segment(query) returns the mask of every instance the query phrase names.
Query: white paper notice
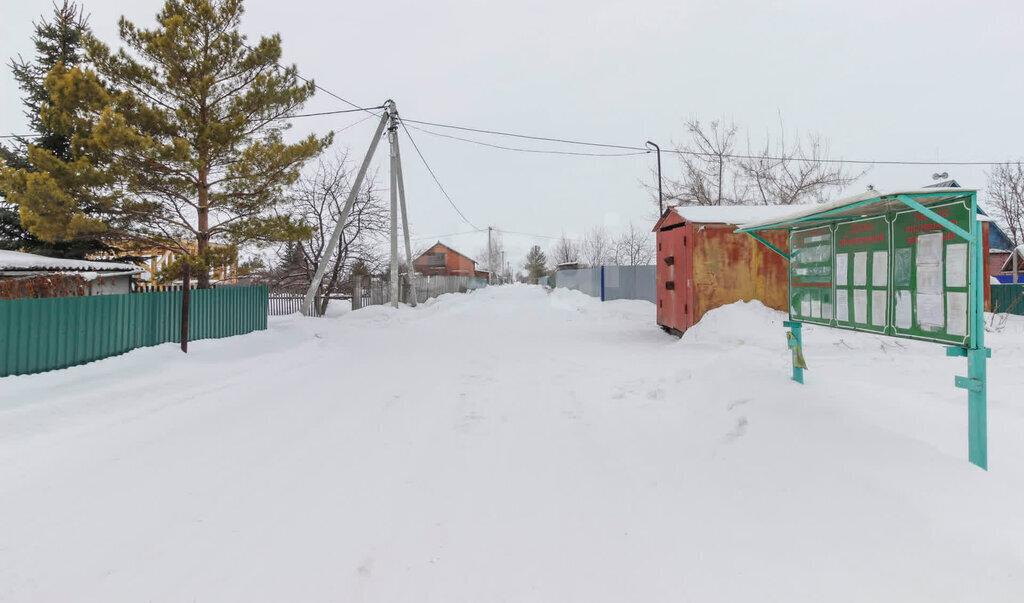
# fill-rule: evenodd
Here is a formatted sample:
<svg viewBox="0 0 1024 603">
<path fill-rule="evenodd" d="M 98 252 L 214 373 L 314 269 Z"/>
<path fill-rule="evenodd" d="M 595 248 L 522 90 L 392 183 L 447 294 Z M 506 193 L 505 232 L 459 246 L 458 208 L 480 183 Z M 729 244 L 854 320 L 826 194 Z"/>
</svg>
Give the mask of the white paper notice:
<svg viewBox="0 0 1024 603">
<path fill-rule="evenodd" d="M 854 322 L 860 324 L 867 324 L 867 291 L 862 289 L 860 290 L 854 290 L 854 304 Z"/>
<path fill-rule="evenodd" d="M 811 301 L 809 296 L 806 292 L 801 295 L 800 310 L 800 315 L 803 317 L 811 317 Z"/>
<path fill-rule="evenodd" d="M 911 252 L 911 248 L 901 248 L 895 250 L 893 266 L 893 273 L 894 286 L 901 287 L 910 287 L 910 279 L 912 271 Z"/>
<path fill-rule="evenodd" d="M 848 277 L 848 260 L 849 254 L 847 253 L 836 254 L 835 283 L 838 286 L 846 286 Z"/>
<path fill-rule="evenodd" d="M 867 284 L 866 273 L 867 275 L 867 251 L 862 252 L 856 252 L 854 255 L 854 273 L 853 282 L 854 286 L 863 286 Z"/>
<path fill-rule="evenodd" d="M 832 313 L 833 307 L 831 303 L 823 301 L 822 304 L 822 319 L 830 321 L 833 317 Z"/>
<path fill-rule="evenodd" d="M 917 265 L 928 264 L 942 264 L 942 246 L 943 232 L 935 232 L 919 236 L 917 242 Z"/>
<path fill-rule="evenodd" d="M 912 326 L 912 296 L 909 290 L 896 291 L 895 300 L 895 326 L 900 329 L 910 329 Z"/>
<path fill-rule="evenodd" d="M 811 303 L 811 317 L 821 319 L 821 309 L 822 304 L 820 299 L 813 299 Z"/>
<path fill-rule="evenodd" d="M 952 244 L 947 246 L 946 251 L 946 287 L 967 287 L 967 268 L 968 244 Z"/>
<path fill-rule="evenodd" d="M 877 287 L 883 287 L 887 285 L 888 269 L 888 252 L 883 250 L 881 251 L 874 251 L 872 255 L 872 286 Z"/>
<path fill-rule="evenodd" d="M 942 294 L 926 294 L 918 292 L 917 297 L 917 318 L 918 326 L 924 329 L 931 330 L 941 329 L 945 327 L 944 310 L 944 302 Z"/>
<path fill-rule="evenodd" d="M 966 292 L 947 292 L 946 297 L 948 323 L 946 330 L 948 334 L 955 335 L 966 336 L 967 332 L 967 303 L 968 297 Z"/>
<path fill-rule="evenodd" d="M 844 289 L 836 289 L 836 313 L 835 317 L 838 322 L 849 322 L 848 290 Z"/>
<path fill-rule="evenodd" d="M 871 303 L 872 325 L 880 327 L 886 326 L 887 318 L 887 291 L 883 289 L 881 290 L 872 290 Z"/>
<path fill-rule="evenodd" d="M 917 292 L 927 294 L 941 294 L 942 290 L 942 271 L 940 265 L 917 265 Z"/>
</svg>

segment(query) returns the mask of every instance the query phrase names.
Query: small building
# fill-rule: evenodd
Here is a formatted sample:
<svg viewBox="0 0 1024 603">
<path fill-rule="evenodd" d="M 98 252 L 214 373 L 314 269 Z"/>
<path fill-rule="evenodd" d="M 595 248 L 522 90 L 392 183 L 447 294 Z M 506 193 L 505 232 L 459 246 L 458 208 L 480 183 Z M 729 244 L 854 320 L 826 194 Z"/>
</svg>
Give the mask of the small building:
<svg viewBox="0 0 1024 603">
<path fill-rule="evenodd" d="M 1003 282 L 1010 282 L 1011 277 L 1001 273 L 1004 266 L 1011 257 L 1011 253 L 1014 247 L 1010 238 L 1002 229 L 998 223 L 990 218 L 987 213 L 982 207 L 978 207 L 978 219 L 985 231 L 984 236 L 988 242 L 987 271 Z M 963 188 L 954 178 L 928 185 L 922 188 Z"/>
<path fill-rule="evenodd" d="M 414 271 L 428 276 L 433 275 L 466 276 L 486 279 L 490 274 L 486 271 L 476 269 L 476 261 L 438 241 L 414 260 L 413 267 Z"/>
<path fill-rule="evenodd" d="M 131 280 L 133 276 L 142 273 L 144 269 L 129 263 L 125 263 L 54 258 L 23 252 L 0 250 L 0 299 L 15 299 L 31 297 L 54 297 L 92 295 L 127 294 L 131 292 Z"/>
<path fill-rule="evenodd" d="M 681 334 L 696 323 L 711 309 L 738 301 L 759 300 L 767 306 L 780 310 L 788 309 L 788 266 L 785 260 L 747 235 L 735 233 L 737 226 L 749 222 L 783 216 L 793 212 L 793 206 L 669 206 L 653 229 L 656 234 L 656 301 L 657 323 L 669 332 Z M 787 234 L 775 232 L 766 237 L 771 243 L 783 250 L 788 248 Z"/>
</svg>

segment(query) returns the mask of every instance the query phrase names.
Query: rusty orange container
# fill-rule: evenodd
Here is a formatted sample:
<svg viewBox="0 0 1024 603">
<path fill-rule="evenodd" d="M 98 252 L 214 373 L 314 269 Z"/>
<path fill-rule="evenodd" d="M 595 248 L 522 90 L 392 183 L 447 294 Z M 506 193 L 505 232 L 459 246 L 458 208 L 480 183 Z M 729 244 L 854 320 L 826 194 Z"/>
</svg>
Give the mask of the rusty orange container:
<svg viewBox="0 0 1024 603">
<path fill-rule="evenodd" d="M 696 323 L 711 309 L 738 301 L 759 300 L 767 306 L 786 311 L 788 296 L 788 262 L 748 235 L 734 232 L 740 224 L 792 213 L 793 207 L 763 206 L 724 206 L 719 207 L 669 207 L 655 226 L 657 251 L 657 323 L 669 332 L 681 334 Z M 766 239 L 784 251 L 788 249 L 786 232 L 766 232 Z"/>
</svg>

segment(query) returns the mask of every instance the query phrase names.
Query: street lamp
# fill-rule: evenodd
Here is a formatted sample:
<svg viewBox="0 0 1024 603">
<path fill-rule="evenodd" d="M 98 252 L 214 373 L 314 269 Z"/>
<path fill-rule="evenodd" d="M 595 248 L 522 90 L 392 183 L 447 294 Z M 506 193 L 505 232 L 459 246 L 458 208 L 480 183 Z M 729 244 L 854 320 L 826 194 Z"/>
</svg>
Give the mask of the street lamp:
<svg viewBox="0 0 1024 603">
<path fill-rule="evenodd" d="M 648 148 L 652 148 L 656 151 L 657 157 L 658 176 L 659 206 L 659 216 L 664 213 L 663 200 L 661 166 L 660 147 L 655 143 L 651 141 L 647 141 L 646 144 Z"/>
</svg>

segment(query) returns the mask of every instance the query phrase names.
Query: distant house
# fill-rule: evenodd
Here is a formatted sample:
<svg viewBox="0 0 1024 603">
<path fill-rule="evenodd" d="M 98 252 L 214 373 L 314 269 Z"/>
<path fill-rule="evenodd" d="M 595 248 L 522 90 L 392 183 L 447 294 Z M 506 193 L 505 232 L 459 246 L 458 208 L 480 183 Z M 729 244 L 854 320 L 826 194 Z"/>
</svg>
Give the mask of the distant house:
<svg viewBox="0 0 1024 603">
<path fill-rule="evenodd" d="M 143 270 L 135 264 L 54 258 L 21 252 L 0 250 L 0 299 L 15 299 L 31 297 L 54 297 L 92 295 L 126 294 L 131 292 L 131 280 L 134 275 L 142 274 Z"/>
<path fill-rule="evenodd" d="M 413 265 L 414 271 L 426 275 L 440 275 L 463 276 L 483 278 L 488 278 L 488 272 L 476 269 L 476 262 L 467 256 L 456 251 L 438 241 L 414 260 Z"/>
<path fill-rule="evenodd" d="M 988 244 L 989 248 L 987 266 L 989 273 L 995 275 L 999 278 L 1004 266 L 1008 265 L 1014 246 L 1010 238 L 1002 229 L 996 221 L 990 218 L 985 210 L 979 207 L 978 212 L 981 217 L 982 227 L 987 230 Z M 963 188 L 955 179 L 950 179 L 925 186 L 924 188 Z"/>
</svg>

